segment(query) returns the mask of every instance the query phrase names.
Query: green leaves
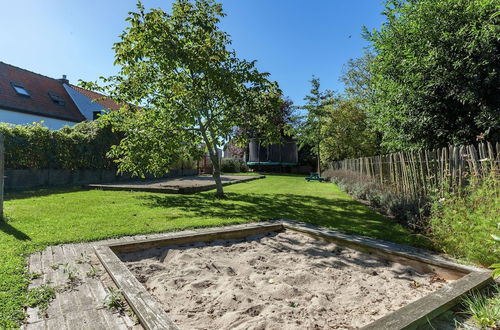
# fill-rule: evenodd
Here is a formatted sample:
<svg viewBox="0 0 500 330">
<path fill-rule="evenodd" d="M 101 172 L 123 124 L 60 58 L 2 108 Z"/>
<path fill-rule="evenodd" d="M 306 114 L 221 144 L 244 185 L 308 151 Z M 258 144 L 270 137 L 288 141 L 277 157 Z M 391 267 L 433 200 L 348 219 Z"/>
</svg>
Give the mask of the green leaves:
<svg viewBox="0 0 500 330">
<path fill-rule="evenodd" d="M 491 140 L 500 139 L 500 99 L 498 93 L 500 82 L 500 37 L 499 18 L 494 15 L 498 11 L 493 0 L 447 0 L 439 1 L 429 0 L 413 1 L 399 0 L 386 2 L 386 21 L 380 30 L 364 34 L 371 42 L 376 55 L 369 67 L 374 104 L 369 107 L 374 125 L 383 133 L 383 145 L 389 150 L 399 150 L 418 147 L 437 147 L 449 144 L 463 144 L 475 142 L 478 135 Z"/>
<path fill-rule="evenodd" d="M 208 150 L 217 172 L 218 164 L 216 148 L 235 135 L 235 127 L 243 127 L 248 131 L 259 131 L 271 138 L 279 136 L 280 126 L 270 124 L 280 113 L 281 92 L 276 83 L 268 81 L 268 74 L 259 72 L 255 66 L 255 61 L 240 60 L 230 47 L 231 41 L 229 35 L 220 29 L 220 19 L 225 16 L 221 5 L 211 0 L 178 0 L 173 3 L 171 13 L 158 9 L 146 10 L 141 2 L 137 3 L 137 12 L 130 12 L 126 20 L 129 24 L 114 47 L 116 64 L 121 67 L 118 74 L 103 81 L 108 94 L 120 103 L 136 105 L 122 109 L 119 113 L 109 114 L 107 119 L 115 129 L 123 133 L 125 137 L 108 155 L 117 159 L 119 169 L 142 176 L 146 173 L 160 174 L 171 162 Z"/>
<path fill-rule="evenodd" d="M 375 134 L 370 127 L 367 116 L 358 99 L 350 98 L 339 98 L 328 108 L 328 114 L 325 118 L 322 130 L 323 137 L 321 145 L 321 152 L 324 163 L 330 162 L 330 161 L 370 156 L 376 153 L 379 142 Z"/>
</svg>

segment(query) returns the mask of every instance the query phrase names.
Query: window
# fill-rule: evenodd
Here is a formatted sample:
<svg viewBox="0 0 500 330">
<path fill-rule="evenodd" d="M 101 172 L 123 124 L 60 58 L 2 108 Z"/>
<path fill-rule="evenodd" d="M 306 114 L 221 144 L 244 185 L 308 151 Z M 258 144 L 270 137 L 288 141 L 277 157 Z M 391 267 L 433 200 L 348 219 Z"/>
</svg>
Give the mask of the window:
<svg viewBox="0 0 500 330">
<path fill-rule="evenodd" d="M 51 99 L 54 103 L 58 105 L 63 106 L 65 105 L 65 100 L 60 96 L 59 95 L 52 92 L 49 92 L 48 94 Z"/>
<path fill-rule="evenodd" d="M 27 97 L 31 97 L 30 96 L 29 92 L 25 89 L 23 85 L 17 83 L 11 82 L 11 85 L 18 95 Z"/>
<path fill-rule="evenodd" d="M 98 119 L 101 113 L 101 111 L 93 111 L 93 120 L 94 120 Z"/>
</svg>

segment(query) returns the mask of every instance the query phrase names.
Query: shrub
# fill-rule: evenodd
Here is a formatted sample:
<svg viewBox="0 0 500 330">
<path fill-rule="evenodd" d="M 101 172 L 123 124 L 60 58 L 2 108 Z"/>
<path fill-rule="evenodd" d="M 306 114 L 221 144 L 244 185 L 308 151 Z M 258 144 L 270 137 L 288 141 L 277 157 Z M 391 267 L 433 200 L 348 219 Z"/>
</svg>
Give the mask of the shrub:
<svg viewBox="0 0 500 330">
<path fill-rule="evenodd" d="M 399 222 L 416 232 L 425 233 L 434 241 L 434 247 L 456 257 L 463 258 L 487 266 L 494 264 L 500 264 L 499 242 L 494 239 L 500 236 L 500 226 L 498 218 L 500 211 L 500 175 L 498 170 L 493 169 L 489 175 L 481 181 L 477 180 L 471 181 L 469 185 L 458 192 L 450 193 L 443 198 L 414 198 L 402 195 L 392 190 L 390 186 L 383 186 L 360 174 L 350 171 L 328 171 L 332 182 L 336 183 L 340 188 L 355 198 L 366 201 L 382 213 L 393 217 Z"/>
<path fill-rule="evenodd" d="M 388 186 L 382 186 L 378 183 L 373 182 L 369 177 L 350 171 L 337 171 L 329 170 L 325 172 L 332 182 L 333 182 L 343 190 L 355 198 L 367 202 L 381 213 L 394 218 L 400 223 L 417 232 L 424 232 L 427 228 L 427 224 L 426 220 L 429 213 L 429 206 L 428 200 L 399 195 Z"/>
<path fill-rule="evenodd" d="M 224 173 L 233 173 L 244 172 L 248 172 L 248 167 L 244 161 L 240 159 L 229 158 L 225 158 L 221 160 L 221 171 Z"/>
<path fill-rule="evenodd" d="M 73 170 L 80 169 L 97 169 L 114 168 L 114 161 L 106 156 L 112 144 L 119 143 L 119 136 L 111 131 L 110 127 L 104 127 L 94 122 L 82 122 L 71 127 L 67 126 L 59 130 L 51 130 L 39 124 L 29 125 L 16 125 L 0 124 L 0 132 L 5 138 L 5 167 L 17 169 L 28 168 L 48 168 Z"/>
</svg>

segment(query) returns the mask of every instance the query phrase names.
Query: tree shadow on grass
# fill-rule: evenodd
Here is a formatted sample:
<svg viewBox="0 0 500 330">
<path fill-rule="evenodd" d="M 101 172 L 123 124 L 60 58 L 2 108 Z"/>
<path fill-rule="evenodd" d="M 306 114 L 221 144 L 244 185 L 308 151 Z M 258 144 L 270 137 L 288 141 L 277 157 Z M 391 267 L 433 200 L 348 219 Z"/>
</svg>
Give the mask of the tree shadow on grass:
<svg viewBox="0 0 500 330">
<path fill-rule="evenodd" d="M 337 199 L 306 195 L 284 194 L 251 194 L 227 193 L 227 200 L 216 199 L 212 194 L 204 193 L 192 195 L 166 195 L 160 196 L 156 195 L 140 196 L 145 202 L 147 206 L 165 208 L 177 208 L 187 212 L 187 216 L 200 217 L 208 217 L 234 219 L 243 219 L 247 221 L 262 221 L 266 220 L 284 218 L 307 222 L 319 226 L 331 228 L 348 233 L 354 233 L 396 242 L 422 246 L 422 242 L 392 220 L 373 211 L 357 201 L 346 199 Z"/>
<path fill-rule="evenodd" d="M 3 219 L 5 220 L 0 220 L 0 232 L 3 232 L 14 237 L 18 240 L 23 240 L 21 241 L 27 240 L 31 240 L 31 238 L 23 232 L 19 230 L 12 226 L 8 223 L 8 219 Z"/>
<path fill-rule="evenodd" d="M 6 200 L 14 200 L 30 198 L 48 196 L 56 194 L 61 194 L 81 191 L 88 190 L 88 189 L 81 186 L 77 186 L 71 185 L 73 186 L 49 187 L 45 187 L 28 190 L 10 191 L 6 192 L 4 198 Z"/>
</svg>

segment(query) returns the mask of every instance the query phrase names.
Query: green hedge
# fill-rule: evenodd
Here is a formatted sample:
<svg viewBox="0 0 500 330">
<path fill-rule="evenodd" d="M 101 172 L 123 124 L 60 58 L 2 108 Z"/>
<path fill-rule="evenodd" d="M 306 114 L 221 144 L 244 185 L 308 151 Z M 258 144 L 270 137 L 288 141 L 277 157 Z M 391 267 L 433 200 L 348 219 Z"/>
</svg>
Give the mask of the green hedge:
<svg viewBox="0 0 500 330">
<path fill-rule="evenodd" d="M 248 167 L 244 161 L 239 159 L 229 158 L 225 158 L 221 160 L 221 172 L 226 173 L 231 173 L 248 172 Z"/>
<path fill-rule="evenodd" d="M 20 125 L 14 126 L 6 124 L 0 124 L 0 132 L 5 138 L 5 167 L 13 169 L 36 168 L 48 168 L 73 170 L 82 169 L 110 169 L 115 168 L 113 160 L 105 156 L 111 145 L 118 143 L 119 139 L 118 135 L 112 132 L 110 127 L 102 127 L 96 122 L 82 122 L 71 127 L 67 126 L 59 130 L 51 130 L 38 124 L 30 125 Z"/>
</svg>

